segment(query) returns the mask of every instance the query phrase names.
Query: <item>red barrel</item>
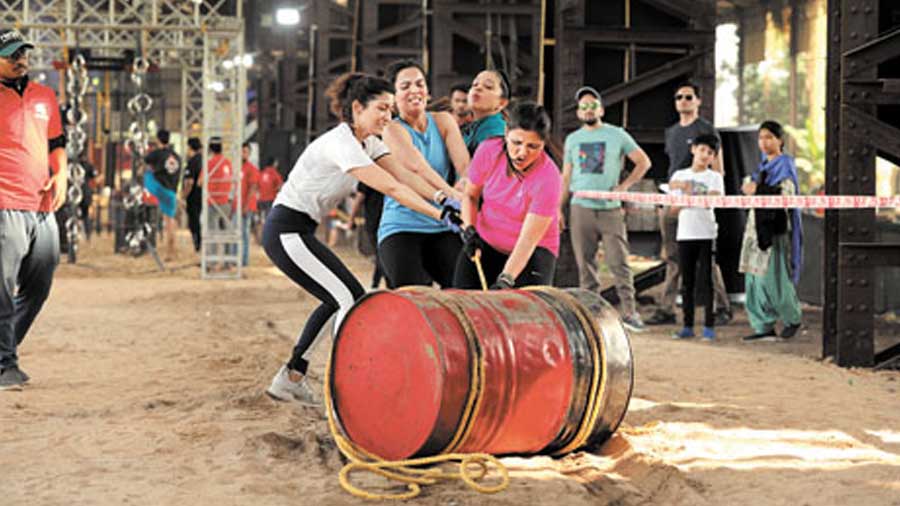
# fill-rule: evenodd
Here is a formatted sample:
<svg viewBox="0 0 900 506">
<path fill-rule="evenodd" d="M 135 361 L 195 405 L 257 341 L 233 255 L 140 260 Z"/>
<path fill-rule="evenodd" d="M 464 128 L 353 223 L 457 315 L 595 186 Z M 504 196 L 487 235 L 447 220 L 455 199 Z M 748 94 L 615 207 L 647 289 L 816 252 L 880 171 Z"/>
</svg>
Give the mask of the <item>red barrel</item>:
<svg viewBox="0 0 900 506">
<path fill-rule="evenodd" d="M 346 316 L 335 337 L 329 374 L 332 408 L 339 426 L 351 441 L 370 453 L 392 460 L 454 452 L 484 452 L 494 454 L 559 453 L 608 439 L 625 415 L 633 382 L 632 358 L 628 337 L 615 310 L 598 296 L 581 290 L 565 291 L 544 287 L 533 290 L 490 291 L 440 291 L 426 288 L 372 292 L 360 300 Z"/>
</svg>

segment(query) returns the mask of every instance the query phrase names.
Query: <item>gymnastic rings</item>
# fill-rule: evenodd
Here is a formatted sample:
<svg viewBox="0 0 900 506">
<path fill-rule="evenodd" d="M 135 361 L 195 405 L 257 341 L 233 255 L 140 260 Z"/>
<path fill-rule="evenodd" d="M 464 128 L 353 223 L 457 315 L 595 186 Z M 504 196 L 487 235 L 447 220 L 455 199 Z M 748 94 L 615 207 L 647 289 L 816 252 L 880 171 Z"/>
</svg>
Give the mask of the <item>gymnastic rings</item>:
<svg viewBox="0 0 900 506">
<path fill-rule="evenodd" d="M 68 186 L 67 192 L 67 196 L 69 201 L 75 205 L 81 202 L 83 195 L 81 187 L 77 185 L 73 184 Z"/>
<path fill-rule="evenodd" d="M 73 180 L 83 181 L 86 174 L 86 172 L 82 164 L 78 162 L 74 162 L 69 165 L 69 171 L 71 176 Z"/>
</svg>

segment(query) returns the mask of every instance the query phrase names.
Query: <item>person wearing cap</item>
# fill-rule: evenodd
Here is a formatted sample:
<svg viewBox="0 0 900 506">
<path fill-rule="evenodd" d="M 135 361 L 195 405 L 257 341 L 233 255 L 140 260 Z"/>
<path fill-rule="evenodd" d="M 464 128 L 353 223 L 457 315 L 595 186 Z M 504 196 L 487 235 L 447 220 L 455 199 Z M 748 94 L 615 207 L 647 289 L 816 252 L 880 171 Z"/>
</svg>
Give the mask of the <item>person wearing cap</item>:
<svg viewBox="0 0 900 506">
<path fill-rule="evenodd" d="M 577 115 L 583 126 L 565 139 L 563 177 L 564 181 L 560 215 L 571 192 L 586 191 L 626 191 L 643 178 L 651 166 L 651 161 L 644 151 L 624 129 L 602 122 L 604 111 L 600 93 L 589 85 L 576 90 Z M 574 197 L 570 206 L 570 230 L 579 276 L 579 283 L 582 288 L 594 291 L 600 290 L 596 257 L 598 242 L 602 239 L 607 266 L 614 277 L 615 285 L 620 301 L 620 311 L 624 324 L 633 331 L 643 331 L 645 327 L 637 310 L 632 273 L 627 263 L 629 251 L 625 218 L 620 201 Z M 636 166 L 625 180 L 619 182 L 626 155 Z"/>
<path fill-rule="evenodd" d="M 21 390 L 30 378 L 19 366 L 17 350 L 49 295 L 53 275 L 59 259 L 59 233 L 54 214 L 65 203 L 67 188 L 67 164 L 64 135 L 56 95 L 49 87 L 30 81 L 28 77 L 28 50 L 35 48 L 18 31 L 6 29 L 0 31 L 0 114 L 4 119 L 0 124 L 0 240 L 0 358 L 0 390 Z"/>
<path fill-rule="evenodd" d="M 714 126 L 707 120 L 699 116 L 699 110 L 701 103 L 701 88 L 695 82 L 685 81 L 678 85 L 674 96 L 675 108 L 679 115 L 679 121 L 665 130 L 665 151 L 669 159 L 668 175 L 667 180 L 671 179 L 675 172 L 692 166 L 692 140 L 703 135 L 712 135 L 719 139 L 719 147 L 722 142 Z M 660 232 L 662 243 L 662 255 L 666 263 L 666 273 L 661 302 L 654 313 L 647 319 L 646 323 L 652 325 L 673 324 L 676 320 L 674 310 L 676 296 L 679 290 L 681 275 L 676 238 L 678 226 L 678 215 L 669 212 L 668 208 L 661 208 L 659 215 Z M 712 271 L 716 310 L 716 325 L 721 326 L 727 324 L 732 318 L 731 308 L 721 271 L 717 263 L 713 262 Z M 712 171 L 724 176 L 721 146 L 710 167 Z"/>
</svg>

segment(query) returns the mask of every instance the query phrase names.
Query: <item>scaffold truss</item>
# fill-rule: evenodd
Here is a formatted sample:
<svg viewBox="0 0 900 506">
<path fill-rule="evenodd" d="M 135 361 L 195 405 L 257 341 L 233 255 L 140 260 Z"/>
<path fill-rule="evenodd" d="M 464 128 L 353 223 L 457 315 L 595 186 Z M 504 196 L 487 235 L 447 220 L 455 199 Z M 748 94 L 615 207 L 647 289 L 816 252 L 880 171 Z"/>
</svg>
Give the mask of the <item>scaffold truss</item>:
<svg viewBox="0 0 900 506">
<path fill-rule="evenodd" d="M 243 57 L 243 14 L 241 0 L 0 0 L 0 26 L 18 28 L 35 47 L 30 56 L 32 71 L 46 71 L 67 67 L 72 51 L 90 51 L 91 57 L 118 57 L 125 51 L 134 51 L 134 56 L 144 58 L 160 69 L 176 69 L 181 71 L 181 129 L 185 137 L 199 134 L 205 141 L 214 136 L 222 137 L 225 155 L 232 163 L 233 188 L 240 189 L 240 160 L 246 93 L 246 72 L 242 65 L 231 67 L 227 62 L 240 62 Z M 240 255 L 240 212 L 234 217 L 222 211 L 225 226 L 213 234 L 217 243 L 227 247 L 229 261 Z M 240 267 L 217 273 L 214 277 L 240 277 Z M 204 256 L 201 262 L 204 277 L 210 277 L 206 267 L 214 262 Z M 207 220 L 203 220 L 203 238 L 210 237 L 206 229 Z M 220 252 L 215 261 L 225 261 Z M 232 191 L 234 198 L 239 199 L 239 191 Z M 203 247 L 204 255 L 214 249 Z M 208 154 L 204 148 L 204 169 Z"/>
</svg>

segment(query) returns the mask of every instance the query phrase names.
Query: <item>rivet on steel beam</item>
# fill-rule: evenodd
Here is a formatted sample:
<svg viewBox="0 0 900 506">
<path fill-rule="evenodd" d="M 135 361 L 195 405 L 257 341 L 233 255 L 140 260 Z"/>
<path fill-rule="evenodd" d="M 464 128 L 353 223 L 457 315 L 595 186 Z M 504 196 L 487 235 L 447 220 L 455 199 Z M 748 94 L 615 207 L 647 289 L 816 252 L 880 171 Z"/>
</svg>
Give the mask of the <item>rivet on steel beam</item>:
<svg viewBox="0 0 900 506">
<path fill-rule="evenodd" d="M 839 182 L 839 178 L 838 176 L 834 176 L 832 177 L 832 181 L 834 184 L 838 184 Z"/>
<path fill-rule="evenodd" d="M 854 311 L 854 307 L 852 304 L 848 304 L 847 306 L 846 304 L 844 311 L 847 312 L 852 312 Z"/>
<path fill-rule="evenodd" d="M 861 175 L 860 181 L 864 183 L 868 183 L 870 179 L 869 176 L 864 176 L 866 175 L 862 176 Z"/>
<path fill-rule="evenodd" d="M 868 309 L 867 305 L 863 304 L 859 304 L 858 308 L 860 312 L 864 312 L 868 311 Z"/>
<path fill-rule="evenodd" d="M 862 254 L 861 257 L 862 262 L 864 263 L 868 261 L 869 259 L 869 255 L 867 254 Z"/>
<path fill-rule="evenodd" d="M 866 287 L 870 284 L 869 283 L 867 279 L 861 279 L 859 282 L 860 286 L 865 287 Z"/>
<path fill-rule="evenodd" d="M 869 152 L 868 148 L 864 147 L 861 150 L 861 154 L 862 156 L 866 156 L 870 153 Z M 868 135 L 868 131 L 866 131 L 865 134 Z"/>
<path fill-rule="evenodd" d="M 836 309 L 836 305 L 835 303 L 831 303 L 830 306 L 829 305 L 831 311 L 837 310 Z"/>
<path fill-rule="evenodd" d="M 853 333 L 851 330 L 845 330 L 844 333 L 846 337 L 852 337 Z"/>
<path fill-rule="evenodd" d="M 851 32 L 850 37 L 852 39 L 856 39 L 858 36 L 859 35 L 855 32 Z M 851 66 L 854 66 L 854 64 L 855 63 L 851 62 Z"/>
<path fill-rule="evenodd" d="M 870 231 L 871 230 L 867 227 L 862 227 L 860 231 L 862 235 L 868 235 Z"/>
<path fill-rule="evenodd" d="M 849 182 L 855 182 L 856 180 L 856 176 L 851 174 L 851 175 L 848 176 L 847 179 Z M 852 156 L 852 153 L 851 154 Z"/>
<path fill-rule="evenodd" d="M 852 14 L 856 14 L 858 11 L 858 9 L 856 5 L 853 5 L 850 7 L 850 11 Z"/>
<path fill-rule="evenodd" d="M 850 235 L 855 235 L 856 231 L 854 227 L 851 226 L 847 228 L 847 234 Z M 855 258 L 855 255 L 850 255 L 849 257 L 851 260 Z"/>
<path fill-rule="evenodd" d="M 866 91 L 864 91 L 863 93 L 862 91 L 862 96 L 864 99 L 868 99 L 871 95 L 870 92 Z"/>
<path fill-rule="evenodd" d="M 846 281 L 846 285 L 850 287 L 854 286 L 854 281 L 853 279 L 849 279 Z"/>
<path fill-rule="evenodd" d="M 855 149 L 852 148 L 848 150 L 848 155 L 853 156 L 857 155 Z M 850 126 L 852 128 L 856 127 L 855 126 L 851 121 Z"/>
<path fill-rule="evenodd" d="M 868 336 L 868 331 L 864 330 L 859 330 L 857 333 L 857 334 L 860 338 L 864 338 Z"/>
<path fill-rule="evenodd" d="M 871 14 L 873 11 L 871 6 L 869 5 L 867 5 L 864 10 L 865 13 L 867 14 Z"/>
</svg>

